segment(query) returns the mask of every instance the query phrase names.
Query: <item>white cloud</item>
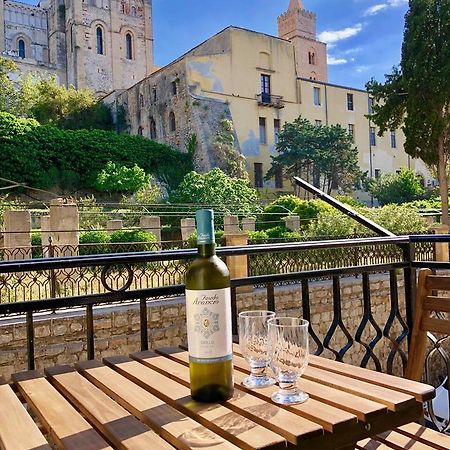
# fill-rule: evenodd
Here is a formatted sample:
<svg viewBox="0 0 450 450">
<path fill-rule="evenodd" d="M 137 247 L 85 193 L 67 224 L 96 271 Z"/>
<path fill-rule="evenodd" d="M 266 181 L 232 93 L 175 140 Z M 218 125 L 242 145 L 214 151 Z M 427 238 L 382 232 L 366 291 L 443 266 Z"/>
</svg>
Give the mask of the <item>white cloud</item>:
<svg viewBox="0 0 450 450">
<path fill-rule="evenodd" d="M 388 4 L 377 4 L 373 6 L 368 8 L 364 13 L 364 16 L 370 16 L 374 15 L 388 7 Z"/>
<path fill-rule="evenodd" d="M 382 11 L 386 10 L 388 8 L 393 8 L 400 7 L 406 5 L 407 5 L 409 0 L 388 0 L 384 3 L 375 4 L 367 9 L 366 10 L 363 15 L 366 16 L 370 16 L 375 15 Z"/>
<path fill-rule="evenodd" d="M 338 58 L 329 55 L 327 58 L 328 65 L 340 65 L 345 64 L 349 61 L 347 59 L 343 58 Z"/>
<path fill-rule="evenodd" d="M 357 24 L 353 27 L 348 27 L 344 29 L 340 30 L 329 31 L 325 31 L 319 34 L 318 39 L 323 42 L 328 43 L 334 43 L 354 36 L 358 34 L 363 28 L 362 24 Z"/>
</svg>

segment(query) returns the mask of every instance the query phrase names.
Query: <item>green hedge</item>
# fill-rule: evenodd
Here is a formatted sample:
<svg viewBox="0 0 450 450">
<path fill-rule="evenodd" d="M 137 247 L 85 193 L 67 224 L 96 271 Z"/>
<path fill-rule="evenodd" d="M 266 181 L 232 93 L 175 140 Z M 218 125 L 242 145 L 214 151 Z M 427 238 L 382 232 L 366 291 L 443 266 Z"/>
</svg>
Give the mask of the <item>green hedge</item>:
<svg viewBox="0 0 450 450">
<path fill-rule="evenodd" d="M 185 175 L 192 170 L 192 156 L 186 153 L 182 153 L 165 145 L 152 141 L 141 136 L 134 136 L 99 130 L 62 130 L 52 126 L 41 126 L 34 120 L 19 119 L 7 113 L 0 113 L 0 145 L 2 149 L 2 157 L 0 161 L 0 171 L 2 177 L 25 183 L 33 187 L 47 189 L 56 186 L 66 190 L 90 189 L 94 187 L 98 173 L 111 161 L 122 166 L 132 167 L 136 164 L 150 174 L 169 185 L 172 190 L 179 185 Z"/>
</svg>

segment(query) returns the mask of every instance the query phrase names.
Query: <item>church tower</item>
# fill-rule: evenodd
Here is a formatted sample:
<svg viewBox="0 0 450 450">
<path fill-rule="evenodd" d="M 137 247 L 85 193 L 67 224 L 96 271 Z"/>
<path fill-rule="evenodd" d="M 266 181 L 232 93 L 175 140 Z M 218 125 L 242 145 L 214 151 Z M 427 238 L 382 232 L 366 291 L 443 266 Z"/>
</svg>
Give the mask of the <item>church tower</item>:
<svg viewBox="0 0 450 450">
<path fill-rule="evenodd" d="M 52 62 L 66 65 L 67 75 L 67 84 L 73 84 L 77 89 L 90 88 L 100 95 L 107 94 L 114 90 L 127 89 L 154 71 L 153 58 L 152 13 L 151 0 L 50 0 L 52 6 L 49 11 L 50 55 L 55 57 Z"/>
<path fill-rule="evenodd" d="M 303 78 L 307 78 L 324 82 L 328 82 L 327 67 L 327 55 L 326 44 L 318 41 L 316 31 L 316 15 L 304 9 L 303 5 L 301 0 L 290 0 L 288 11 L 278 17 L 278 31 L 279 37 L 291 41 L 295 48 L 295 52 L 297 71 L 297 75 Z"/>
</svg>

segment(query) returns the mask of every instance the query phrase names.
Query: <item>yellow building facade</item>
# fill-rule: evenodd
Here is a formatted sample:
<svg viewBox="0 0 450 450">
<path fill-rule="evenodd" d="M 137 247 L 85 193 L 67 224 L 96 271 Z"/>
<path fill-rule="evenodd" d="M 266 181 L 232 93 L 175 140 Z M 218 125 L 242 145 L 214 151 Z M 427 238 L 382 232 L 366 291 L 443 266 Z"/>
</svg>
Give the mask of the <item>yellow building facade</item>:
<svg viewBox="0 0 450 450">
<path fill-rule="evenodd" d="M 433 182 L 421 160 L 412 160 L 403 150 L 404 137 L 400 129 L 379 137 L 377 128 L 367 119 L 371 102 L 366 92 L 348 87 L 326 83 L 326 71 L 309 66 L 321 66 L 324 62 L 318 59 L 309 61 L 300 76 L 296 56 L 300 52 L 294 43 L 288 40 L 236 27 L 229 27 L 129 89 L 116 94 L 115 102 L 126 109 L 130 133 L 143 135 L 177 147 L 183 151 L 190 136 L 194 133 L 198 141 L 196 165 L 201 172 L 215 167 L 214 140 L 224 119 L 231 121 L 234 128 L 235 148 L 244 156 L 253 186 L 273 192 L 290 192 L 293 186 L 279 174 L 275 179 L 265 180 L 265 176 L 271 165 L 271 156 L 276 155 L 277 134 L 285 123 L 292 122 L 301 115 L 314 123 L 326 125 L 339 124 L 353 134 L 355 145 L 358 149 L 360 169 L 372 177 L 397 171 L 403 168 L 412 168 L 423 177 L 426 185 Z M 291 1 L 291 12 L 303 14 L 300 1 Z M 357 197 L 368 201 L 368 195 L 358 191 Z M 308 54 L 314 43 L 310 41 L 304 51 Z M 311 75 L 312 73 L 323 74 L 315 79 Z M 316 16 L 307 15 L 312 21 Z"/>
</svg>

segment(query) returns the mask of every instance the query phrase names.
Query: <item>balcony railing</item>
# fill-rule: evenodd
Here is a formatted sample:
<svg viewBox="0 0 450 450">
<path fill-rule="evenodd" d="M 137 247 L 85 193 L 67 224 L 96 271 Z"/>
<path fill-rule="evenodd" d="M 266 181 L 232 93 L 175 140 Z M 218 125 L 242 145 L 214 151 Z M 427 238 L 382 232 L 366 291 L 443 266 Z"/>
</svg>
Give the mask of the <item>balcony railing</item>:
<svg viewBox="0 0 450 450">
<path fill-rule="evenodd" d="M 284 106 L 283 97 L 266 93 L 261 93 L 256 96 L 258 103 L 258 105 L 265 106 L 273 107 L 277 109 L 281 109 L 285 107 Z"/>
</svg>

